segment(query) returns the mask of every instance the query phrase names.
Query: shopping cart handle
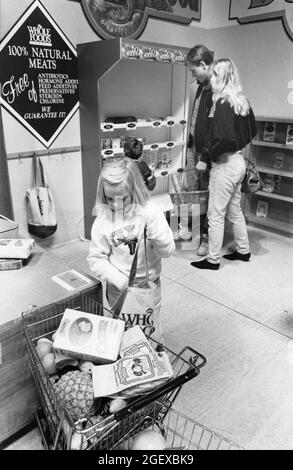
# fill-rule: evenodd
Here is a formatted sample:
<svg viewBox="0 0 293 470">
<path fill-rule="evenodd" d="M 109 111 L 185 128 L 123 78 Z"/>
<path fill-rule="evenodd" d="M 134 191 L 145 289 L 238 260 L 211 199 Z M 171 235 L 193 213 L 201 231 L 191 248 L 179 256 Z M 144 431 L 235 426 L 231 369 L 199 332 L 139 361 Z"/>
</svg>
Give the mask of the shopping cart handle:
<svg viewBox="0 0 293 470">
<path fill-rule="evenodd" d="M 169 392 L 170 392 L 179 387 L 199 374 L 199 369 L 193 368 L 189 368 L 185 373 L 179 376 L 174 379 L 167 382 L 146 395 L 140 397 L 136 400 L 132 402 L 126 407 L 114 414 L 114 421 L 119 421 L 124 418 L 128 415 L 133 413 L 137 411 L 143 407 L 157 400 L 162 396 Z"/>
</svg>

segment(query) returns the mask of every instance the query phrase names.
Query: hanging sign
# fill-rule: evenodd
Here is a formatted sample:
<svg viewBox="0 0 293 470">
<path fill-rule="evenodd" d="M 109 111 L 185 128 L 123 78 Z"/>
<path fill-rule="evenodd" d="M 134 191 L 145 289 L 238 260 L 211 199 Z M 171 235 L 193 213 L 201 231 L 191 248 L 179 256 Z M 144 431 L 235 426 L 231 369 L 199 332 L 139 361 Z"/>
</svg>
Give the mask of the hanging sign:
<svg viewBox="0 0 293 470">
<path fill-rule="evenodd" d="M 237 19 L 239 23 L 249 23 L 270 20 L 278 18 L 282 19 L 283 24 L 286 31 L 290 38 L 293 40 L 293 0 L 230 0 L 230 19 Z"/>
<path fill-rule="evenodd" d="M 80 0 L 82 4 L 85 14 L 90 24 L 100 37 L 106 39 L 120 37 L 137 39 L 141 34 L 146 26 L 149 17 L 154 17 L 173 22 L 189 24 L 193 20 L 201 20 L 201 0 L 104 0 Z"/>
<path fill-rule="evenodd" d="M 49 147 L 76 111 L 78 107 L 78 90 L 77 57 L 76 50 L 40 2 L 36 0 L 27 10 L 1 42 L 0 47 L 0 60 L 1 104 L 37 138 L 44 146 Z"/>
</svg>

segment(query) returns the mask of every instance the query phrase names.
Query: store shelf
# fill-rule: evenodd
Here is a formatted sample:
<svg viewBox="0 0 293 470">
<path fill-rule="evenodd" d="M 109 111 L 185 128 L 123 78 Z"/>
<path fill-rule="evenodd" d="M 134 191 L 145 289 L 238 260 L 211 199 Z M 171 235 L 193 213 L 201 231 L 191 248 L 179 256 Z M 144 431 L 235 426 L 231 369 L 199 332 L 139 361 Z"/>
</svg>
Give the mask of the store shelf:
<svg viewBox="0 0 293 470">
<path fill-rule="evenodd" d="M 164 127 L 172 127 L 178 125 L 185 126 L 187 122 L 184 118 L 176 118 L 171 117 L 163 120 L 156 120 L 154 119 L 150 121 L 146 120 L 131 121 L 123 123 L 116 124 L 109 122 L 103 122 L 99 125 L 102 132 L 111 132 L 115 130 L 129 130 L 131 131 L 138 128 L 155 128 L 153 129 Z"/>
<path fill-rule="evenodd" d="M 278 220 L 270 218 L 271 217 L 262 217 L 251 214 L 246 216 L 246 220 L 249 222 L 272 228 L 276 230 L 281 231 L 287 232 L 291 234 L 293 234 L 293 224 Z"/>
<path fill-rule="evenodd" d="M 261 191 L 257 191 L 255 194 L 259 196 L 261 196 L 278 200 L 293 203 L 293 197 L 285 196 L 277 193 L 271 192 Z"/>
<path fill-rule="evenodd" d="M 270 147 L 287 150 L 293 150 L 293 145 L 291 144 L 284 144 L 273 142 L 262 141 L 254 139 L 252 142 L 253 145 L 263 147 Z"/>
<path fill-rule="evenodd" d="M 151 166 L 156 165 L 155 172 L 157 181 L 154 193 L 158 195 L 168 193 L 172 185 L 168 176 L 185 166 L 186 154 L 186 145 L 188 138 L 189 94 L 192 76 L 185 64 L 185 59 L 189 49 L 180 47 L 123 38 L 117 38 L 101 41 L 93 41 L 77 45 L 78 65 L 80 81 L 80 118 L 84 214 L 85 236 L 90 237 L 93 220 L 92 207 L 95 200 L 97 180 L 102 167 L 108 159 L 123 157 L 123 141 L 130 135 L 134 135 L 143 142 L 143 148 L 147 162 Z M 166 163 L 162 154 L 166 151 L 170 167 L 165 169 L 158 166 Z M 111 118 L 115 123 L 108 122 Z"/>
<path fill-rule="evenodd" d="M 293 178 L 293 170 L 291 171 L 286 171 L 279 169 L 266 167 L 257 165 L 257 170 L 261 173 L 273 174 L 276 175 L 288 178 Z"/>
<path fill-rule="evenodd" d="M 268 116 L 259 115 L 256 117 L 256 121 L 259 122 L 269 122 L 284 123 L 293 124 L 293 119 L 291 118 L 286 117 L 286 118 L 278 116 L 272 116 L 268 117 Z"/>
<path fill-rule="evenodd" d="M 268 116 L 260 116 L 256 118 L 258 138 L 253 139 L 251 147 L 252 157 L 263 180 L 263 188 L 278 188 L 277 192 L 259 191 L 252 195 L 246 195 L 245 200 L 245 216 L 247 220 L 260 225 L 266 228 L 271 228 L 291 235 L 293 232 L 293 180 L 293 167 L 291 171 L 293 152 L 293 144 L 279 143 L 289 141 L 292 136 L 293 123 L 292 119 Z M 272 141 L 264 140 L 264 137 L 270 137 Z"/>
<path fill-rule="evenodd" d="M 185 145 L 184 141 L 173 142 L 175 141 L 168 141 L 166 142 L 162 142 L 147 144 L 144 145 L 144 151 L 155 151 L 159 149 L 167 149 L 165 150 L 171 149 L 175 147 L 179 147 Z M 102 149 L 101 152 L 101 156 L 104 158 L 109 157 L 122 156 L 124 153 L 122 148 L 113 149 L 109 148 L 110 149 Z"/>
</svg>

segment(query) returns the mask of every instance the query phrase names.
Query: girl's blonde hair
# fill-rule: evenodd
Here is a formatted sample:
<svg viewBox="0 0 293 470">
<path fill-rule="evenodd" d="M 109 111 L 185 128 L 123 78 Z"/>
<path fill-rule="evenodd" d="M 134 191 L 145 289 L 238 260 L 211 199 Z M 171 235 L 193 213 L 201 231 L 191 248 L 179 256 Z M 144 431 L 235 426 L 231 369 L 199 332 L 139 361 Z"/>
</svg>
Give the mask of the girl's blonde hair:
<svg viewBox="0 0 293 470">
<path fill-rule="evenodd" d="M 96 212 L 97 208 L 102 205 L 107 204 L 107 202 L 104 191 L 104 182 L 116 186 L 121 184 L 123 188 L 127 190 L 131 196 L 133 205 L 138 206 L 144 206 L 150 198 L 149 192 L 146 187 L 140 171 L 135 161 L 134 161 L 126 157 L 121 159 L 112 159 L 105 163 L 102 168 L 98 179 L 96 203 L 95 205 L 94 212 Z"/>
<path fill-rule="evenodd" d="M 228 101 L 231 105 L 236 113 L 245 116 L 249 113 L 250 106 L 248 101 L 243 92 L 237 68 L 236 67 L 232 60 L 226 58 L 215 60 L 212 69 L 212 75 L 211 82 L 213 93 L 213 108 L 215 108 L 216 103 L 220 98 L 222 101 Z"/>
</svg>

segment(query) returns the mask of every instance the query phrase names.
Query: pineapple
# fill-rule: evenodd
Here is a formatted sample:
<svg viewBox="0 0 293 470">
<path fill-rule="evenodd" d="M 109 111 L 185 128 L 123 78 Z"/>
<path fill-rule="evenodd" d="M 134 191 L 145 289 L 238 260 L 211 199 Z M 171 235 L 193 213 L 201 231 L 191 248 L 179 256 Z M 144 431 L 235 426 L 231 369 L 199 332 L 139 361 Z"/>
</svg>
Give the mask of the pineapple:
<svg viewBox="0 0 293 470">
<path fill-rule="evenodd" d="M 85 372 L 82 372 L 78 370 L 70 371 L 64 374 L 57 383 L 53 384 L 55 392 L 61 403 L 66 409 L 74 422 L 88 415 L 92 407 L 94 402 L 93 387 L 91 375 Z"/>
</svg>

